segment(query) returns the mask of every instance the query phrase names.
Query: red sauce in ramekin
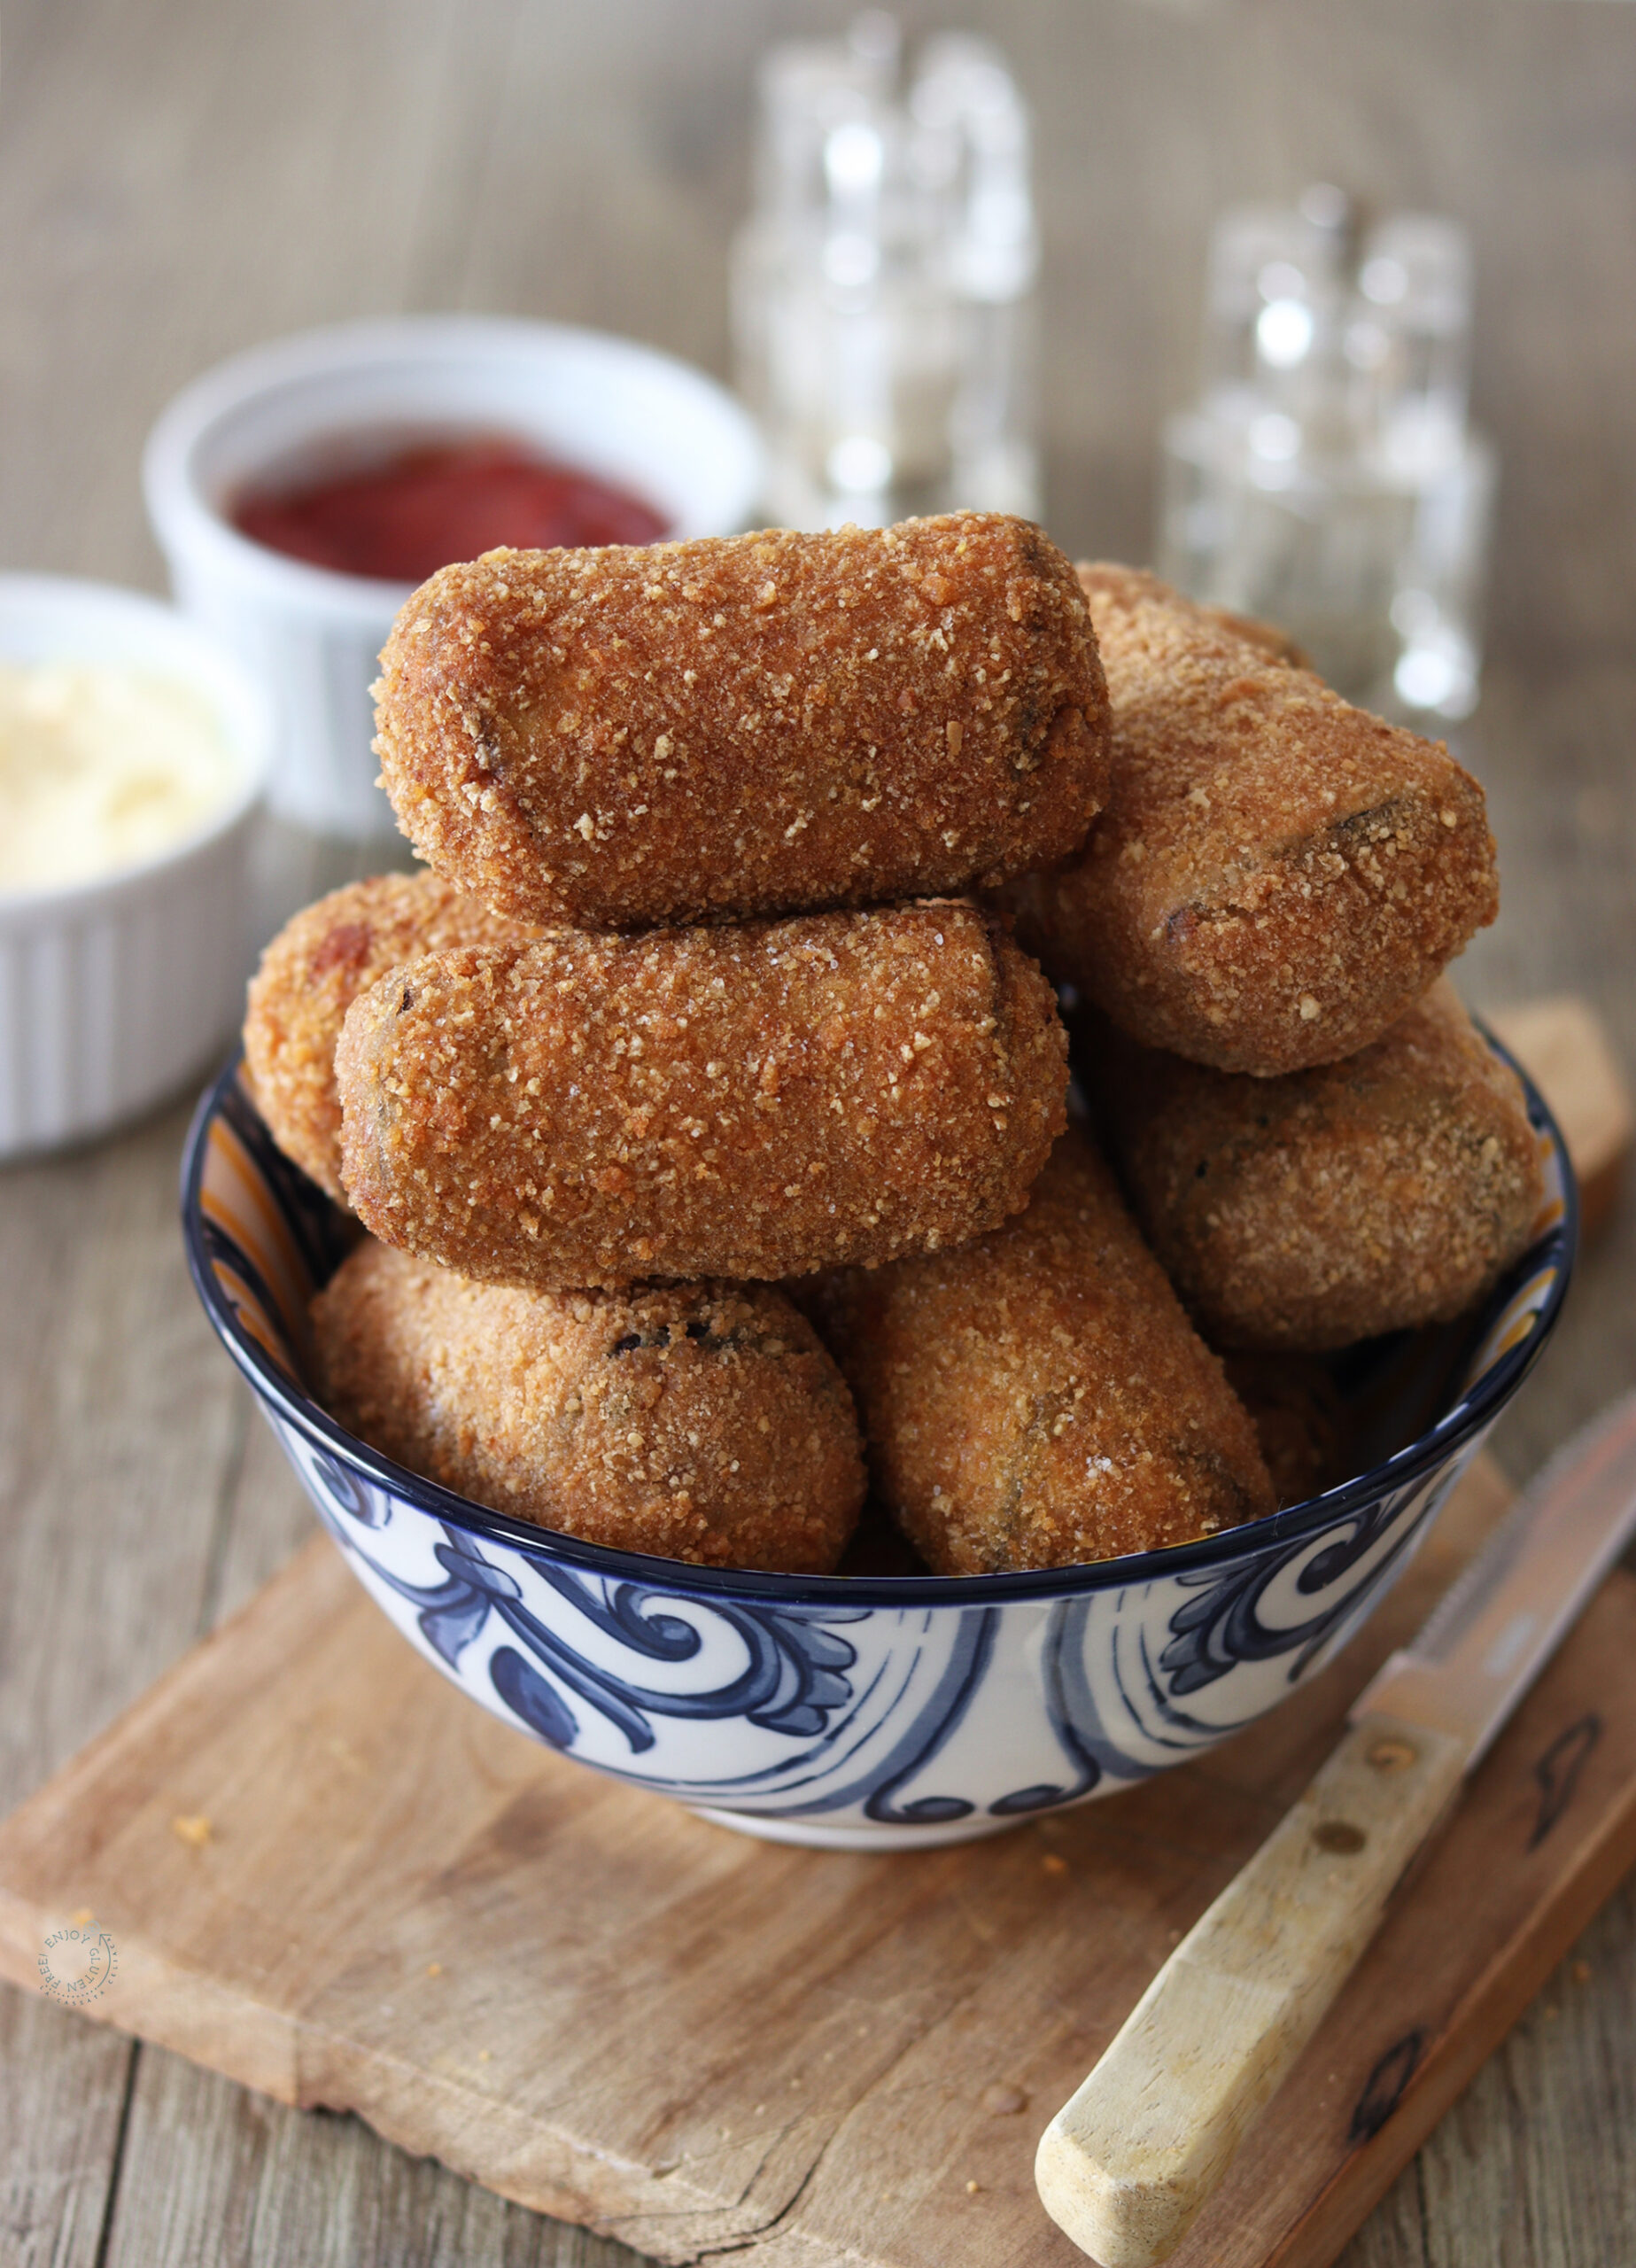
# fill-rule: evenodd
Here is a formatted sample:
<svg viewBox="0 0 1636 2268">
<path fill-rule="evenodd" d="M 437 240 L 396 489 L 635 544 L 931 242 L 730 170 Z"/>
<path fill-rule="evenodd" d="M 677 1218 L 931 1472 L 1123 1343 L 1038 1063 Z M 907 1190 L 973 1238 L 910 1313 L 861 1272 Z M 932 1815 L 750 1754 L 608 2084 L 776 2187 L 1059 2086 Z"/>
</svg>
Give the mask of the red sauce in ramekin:
<svg viewBox="0 0 1636 2268">
<path fill-rule="evenodd" d="M 591 474 L 536 455 L 521 444 L 504 439 L 476 439 L 411 447 L 365 468 L 314 479 L 304 485 L 243 494 L 231 513 L 233 524 L 247 537 L 283 555 L 334 571 L 400 583 L 419 583 L 443 566 L 502 546 L 532 548 L 651 543 L 666 536 L 667 522 L 643 500 Z"/>
</svg>

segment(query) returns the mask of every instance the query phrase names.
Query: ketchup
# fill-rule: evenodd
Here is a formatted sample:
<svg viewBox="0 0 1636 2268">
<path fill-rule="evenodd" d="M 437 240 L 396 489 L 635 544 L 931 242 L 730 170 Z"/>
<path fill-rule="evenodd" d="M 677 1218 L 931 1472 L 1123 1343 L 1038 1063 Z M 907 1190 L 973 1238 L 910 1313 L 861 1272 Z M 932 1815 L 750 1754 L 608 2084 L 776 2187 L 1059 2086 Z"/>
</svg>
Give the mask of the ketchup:
<svg viewBox="0 0 1636 2268">
<path fill-rule="evenodd" d="M 364 470 L 323 478 L 280 493 L 252 492 L 239 498 L 231 517 L 241 532 L 276 552 L 333 571 L 401 583 L 419 583 L 449 563 L 469 560 L 499 546 L 533 548 L 652 543 L 667 534 L 667 523 L 642 500 L 590 474 L 541 458 L 508 439 L 477 439 L 412 447 Z"/>
</svg>

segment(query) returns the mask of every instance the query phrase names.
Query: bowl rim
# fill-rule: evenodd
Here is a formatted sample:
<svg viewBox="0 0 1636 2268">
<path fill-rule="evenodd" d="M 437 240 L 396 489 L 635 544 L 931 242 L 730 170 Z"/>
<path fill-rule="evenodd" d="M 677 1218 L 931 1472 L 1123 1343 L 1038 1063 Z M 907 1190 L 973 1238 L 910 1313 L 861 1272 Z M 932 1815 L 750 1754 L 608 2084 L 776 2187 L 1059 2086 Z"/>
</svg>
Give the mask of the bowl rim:
<svg viewBox="0 0 1636 2268">
<path fill-rule="evenodd" d="M 175 604 L 152 593 L 94 579 L 27 571 L 0 573 L 0 618 L 13 606 L 22 613 L 84 622 L 115 616 L 154 628 L 192 656 L 186 662 L 162 657 L 138 666 L 155 677 L 171 676 L 205 695 L 213 706 L 239 775 L 229 795 L 184 834 L 141 858 L 66 882 L 13 887 L 0 884 L 0 936 L 35 928 L 43 915 L 68 918 L 139 895 L 212 851 L 249 822 L 266 793 L 275 757 L 270 707 L 263 690 L 236 657 Z M 80 656 L 66 651 L 53 657 L 72 662 Z M 0 659 L 11 659 L 0 633 Z"/>
<path fill-rule="evenodd" d="M 1537 1362 L 1561 1313 L 1578 1254 L 1579 1193 L 1561 1130 L 1539 1091 L 1511 1052 L 1474 1016 L 1485 1044 L 1516 1073 L 1523 1084 L 1530 1120 L 1550 1141 L 1562 1181 L 1562 1216 L 1531 1242 L 1491 1292 L 1485 1315 L 1491 1321 L 1539 1268 L 1543 1246 L 1556 1246 L 1555 1276 L 1525 1337 L 1496 1358 L 1472 1391 L 1402 1449 L 1319 1495 L 1189 1542 L 1059 1567 L 978 1575 L 820 1576 L 712 1567 L 593 1543 L 480 1506 L 393 1462 L 350 1433 L 290 1379 L 243 1326 L 221 1289 L 205 1247 L 200 1197 L 210 1128 L 239 1077 L 243 1050 L 237 1046 L 195 1107 L 181 1163 L 182 1224 L 190 1274 L 212 1325 L 255 1391 L 314 1447 L 432 1517 L 502 1545 L 656 1590 L 752 1599 L 793 1608 L 967 1606 L 1081 1596 L 1234 1564 L 1250 1552 L 1300 1542 L 1423 1479 L 1485 1431 Z"/>
<path fill-rule="evenodd" d="M 314 608 L 367 624 L 398 612 L 417 585 L 342 572 L 291 557 L 244 534 L 205 492 L 196 470 L 198 450 L 221 423 L 257 399 L 285 388 L 393 362 L 443 365 L 521 362 L 548 350 L 602 357 L 686 390 L 732 439 L 741 459 L 747 509 L 757 495 L 764 474 L 760 439 L 748 410 L 717 377 L 663 348 L 593 327 L 503 315 L 432 313 L 367 318 L 314 327 L 260 342 L 218 361 L 193 377 L 165 405 L 150 430 L 142 453 L 141 482 L 149 519 L 165 550 L 190 547 L 221 571 L 258 586 L 268 602 L 301 612 Z"/>
</svg>

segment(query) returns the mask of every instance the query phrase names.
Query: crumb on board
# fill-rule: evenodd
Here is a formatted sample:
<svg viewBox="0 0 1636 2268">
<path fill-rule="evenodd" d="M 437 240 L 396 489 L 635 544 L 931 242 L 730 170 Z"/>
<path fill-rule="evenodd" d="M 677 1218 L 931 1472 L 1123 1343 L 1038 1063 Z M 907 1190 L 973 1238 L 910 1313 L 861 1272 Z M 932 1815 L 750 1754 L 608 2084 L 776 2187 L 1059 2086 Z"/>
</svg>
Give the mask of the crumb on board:
<svg viewBox="0 0 1636 2268">
<path fill-rule="evenodd" d="M 211 1821 L 204 1814 L 178 1814 L 173 1817 L 171 1824 L 174 1834 L 191 1849 L 202 1851 L 213 1838 L 213 1830 Z"/>
</svg>

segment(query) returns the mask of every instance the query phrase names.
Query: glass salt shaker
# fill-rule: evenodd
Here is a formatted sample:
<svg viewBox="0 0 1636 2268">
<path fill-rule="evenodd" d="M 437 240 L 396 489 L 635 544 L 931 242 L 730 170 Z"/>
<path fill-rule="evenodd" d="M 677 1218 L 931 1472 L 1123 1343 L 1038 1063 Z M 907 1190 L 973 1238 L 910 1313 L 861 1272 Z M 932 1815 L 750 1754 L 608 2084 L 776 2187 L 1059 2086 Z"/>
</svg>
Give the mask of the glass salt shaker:
<svg viewBox="0 0 1636 2268">
<path fill-rule="evenodd" d="M 1368 230 L 1338 190 L 1312 189 L 1295 208 L 1239 208 L 1223 215 L 1213 236 L 1206 308 L 1204 386 L 1197 407 L 1168 421 L 1164 438 L 1159 554 L 1160 571 L 1192 595 L 1280 623 L 1337 689 L 1375 708 L 1451 719 L 1469 714 L 1477 693 L 1481 588 L 1494 479 L 1493 452 L 1467 426 L 1470 291 L 1469 248 L 1458 226 L 1436 215 L 1397 215 Z"/>
<path fill-rule="evenodd" d="M 768 509 L 785 525 L 876 524 L 962 504 L 1037 512 L 1038 471 L 1033 436 L 1031 311 L 1037 257 L 1029 192 L 1027 115 L 998 53 L 987 43 L 955 35 L 928 42 L 905 100 L 900 100 L 898 36 L 891 18 L 874 13 L 857 19 L 846 43 L 794 43 L 771 50 L 761 72 L 755 208 L 733 250 L 733 314 L 740 387 L 762 422 L 769 449 Z"/>
</svg>

